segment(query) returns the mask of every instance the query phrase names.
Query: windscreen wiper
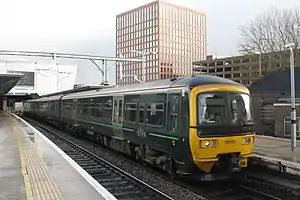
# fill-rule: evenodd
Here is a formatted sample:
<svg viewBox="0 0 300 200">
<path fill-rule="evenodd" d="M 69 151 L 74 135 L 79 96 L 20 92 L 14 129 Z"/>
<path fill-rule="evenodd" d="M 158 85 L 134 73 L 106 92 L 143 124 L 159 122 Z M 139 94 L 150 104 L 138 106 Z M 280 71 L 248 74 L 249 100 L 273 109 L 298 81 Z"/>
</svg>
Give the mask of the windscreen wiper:
<svg viewBox="0 0 300 200">
<path fill-rule="evenodd" d="M 242 126 L 242 127 L 246 127 L 248 125 L 254 125 L 254 123 L 247 123 L 242 119 L 241 118 Z"/>
</svg>

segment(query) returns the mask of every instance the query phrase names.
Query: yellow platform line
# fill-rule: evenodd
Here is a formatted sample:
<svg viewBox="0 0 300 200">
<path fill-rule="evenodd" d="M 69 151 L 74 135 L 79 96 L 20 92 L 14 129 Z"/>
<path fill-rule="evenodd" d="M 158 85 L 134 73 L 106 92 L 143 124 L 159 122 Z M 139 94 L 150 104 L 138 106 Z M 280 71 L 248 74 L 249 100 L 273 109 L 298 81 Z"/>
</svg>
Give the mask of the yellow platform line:
<svg viewBox="0 0 300 200">
<path fill-rule="evenodd" d="M 29 176 L 27 172 L 27 169 L 24 157 L 24 153 L 20 136 L 19 135 L 17 132 L 16 128 L 13 124 L 13 122 L 11 118 L 9 116 L 9 122 L 13 130 L 13 134 L 17 142 L 18 151 L 20 160 L 21 170 L 21 171 L 24 181 L 26 196 L 27 200 L 34 200 L 31 184 L 29 178 Z"/>
<path fill-rule="evenodd" d="M 42 161 L 39 157 L 35 149 L 30 141 L 28 137 L 26 137 L 22 128 L 12 123 L 13 128 L 15 133 L 15 135 L 19 136 L 19 141 L 22 151 L 22 155 L 25 165 L 25 171 L 29 181 L 30 179 L 30 184 L 31 192 L 35 200 L 61 200 L 62 198 L 61 193 L 49 174 Z M 20 138 L 22 131 L 25 137 Z M 26 142 L 21 140 L 23 139 L 27 140 Z M 13 118 L 9 118 L 14 122 Z"/>
</svg>

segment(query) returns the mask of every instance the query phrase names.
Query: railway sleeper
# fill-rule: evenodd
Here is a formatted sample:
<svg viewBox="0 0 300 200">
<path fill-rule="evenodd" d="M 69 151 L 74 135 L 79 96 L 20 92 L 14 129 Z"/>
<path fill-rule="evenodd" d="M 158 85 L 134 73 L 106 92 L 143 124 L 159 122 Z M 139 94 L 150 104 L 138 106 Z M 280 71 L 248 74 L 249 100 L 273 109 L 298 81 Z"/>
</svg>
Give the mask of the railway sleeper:
<svg viewBox="0 0 300 200">
<path fill-rule="evenodd" d="M 77 159 L 71 158 L 74 160 L 82 167 L 88 167 L 90 165 L 97 165 L 97 162 L 93 160 L 89 160 L 88 158 L 84 159 L 79 158 Z M 80 163 L 82 164 L 79 164 Z"/>
<path fill-rule="evenodd" d="M 98 177 L 105 176 L 107 176 L 108 173 L 112 173 L 112 172 L 105 170 L 101 170 L 103 171 L 98 171 L 94 172 L 96 171 L 91 172 L 92 174 Z"/>
<path fill-rule="evenodd" d="M 129 190 L 134 191 L 134 190 L 138 190 L 137 188 L 131 185 L 122 185 L 122 186 L 118 184 L 117 186 L 112 185 L 109 187 L 106 186 L 105 188 L 109 191 L 112 192 L 125 192 Z"/>
<path fill-rule="evenodd" d="M 86 156 L 82 154 L 78 154 L 78 151 L 76 155 L 76 151 L 72 150 L 67 150 L 69 151 L 66 151 L 68 155 L 69 156 L 73 159 L 88 158 Z"/>
<path fill-rule="evenodd" d="M 96 177 L 97 176 L 98 177 L 102 175 L 103 173 L 103 169 L 102 171 L 98 170 L 100 171 L 95 170 L 91 171 L 93 170 L 87 170 L 85 169 L 91 176 Z"/>
<path fill-rule="evenodd" d="M 106 187 L 113 186 L 116 184 L 113 182 L 106 182 L 101 185 L 106 188 Z M 124 186 L 128 185 L 128 181 L 124 180 L 123 181 L 119 181 L 118 184 L 120 187 L 123 186 Z"/>
<path fill-rule="evenodd" d="M 72 159 L 76 160 L 75 159 L 77 160 L 75 161 L 82 162 L 90 162 L 88 163 L 92 162 L 95 163 L 96 161 L 90 159 L 89 157 L 85 156 L 80 156 L 82 157 L 72 154 L 74 155 L 69 156 L 73 158 Z"/>
<path fill-rule="evenodd" d="M 102 176 L 93 177 L 98 181 L 102 183 L 100 184 L 104 183 L 108 183 L 106 182 L 113 183 L 118 182 L 123 180 L 123 178 L 119 176 L 110 177 L 106 175 L 105 177 L 100 177 Z"/>
<path fill-rule="evenodd" d="M 92 173 L 96 173 L 101 172 L 106 170 L 106 168 L 101 165 L 95 165 L 93 166 L 87 166 L 86 165 L 85 170 L 88 171 Z"/>
<path fill-rule="evenodd" d="M 117 192 L 113 194 L 117 199 L 122 199 L 132 195 L 139 197 L 142 199 L 144 198 L 141 198 L 145 195 L 139 191 L 129 191 L 127 192 Z"/>
</svg>

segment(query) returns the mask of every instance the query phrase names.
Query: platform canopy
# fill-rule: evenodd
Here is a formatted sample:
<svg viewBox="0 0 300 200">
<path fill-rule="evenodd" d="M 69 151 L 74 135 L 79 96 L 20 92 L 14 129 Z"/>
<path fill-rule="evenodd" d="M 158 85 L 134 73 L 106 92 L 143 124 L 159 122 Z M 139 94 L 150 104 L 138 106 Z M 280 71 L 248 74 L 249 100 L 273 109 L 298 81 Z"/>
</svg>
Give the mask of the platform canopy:
<svg viewBox="0 0 300 200">
<path fill-rule="evenodd" d="M 17 83 L 21 78 L 22 78 L 23 74 L 6 73 L 4 74 L 0 74 L 0 95 L 4 95 L 10 91 Z"/>
</svg>

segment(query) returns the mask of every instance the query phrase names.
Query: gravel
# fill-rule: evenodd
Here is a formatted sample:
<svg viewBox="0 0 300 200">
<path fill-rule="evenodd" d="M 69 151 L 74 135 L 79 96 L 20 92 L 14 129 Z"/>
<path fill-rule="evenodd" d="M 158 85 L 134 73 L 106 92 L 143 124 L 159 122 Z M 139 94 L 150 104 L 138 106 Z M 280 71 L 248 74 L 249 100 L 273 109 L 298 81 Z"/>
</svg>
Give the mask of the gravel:
<svg viewBox="0 0 300 200">
<path fill-rule="evenodd" d="M 195 193 L 172 182 L 171 182 L 152 172 L 148 168 L 148 170 L 129 161 L 122 155 L 117 155 L 116 153 L 95 144 L 89 141 L 84 140 L 76 138 L 66 133 L 60 132 L 60 135 L 66 138 L 80 146 L 84 148 L 98 156 L 104 159 L 128 173 L 136 177 L 151 186 L 171 197 L 174 199 L 183 200 L 202 200 L 207 199 Z M 52 128 L 50 129 L 57 131 L 58 131 Z"/>
</svg>

